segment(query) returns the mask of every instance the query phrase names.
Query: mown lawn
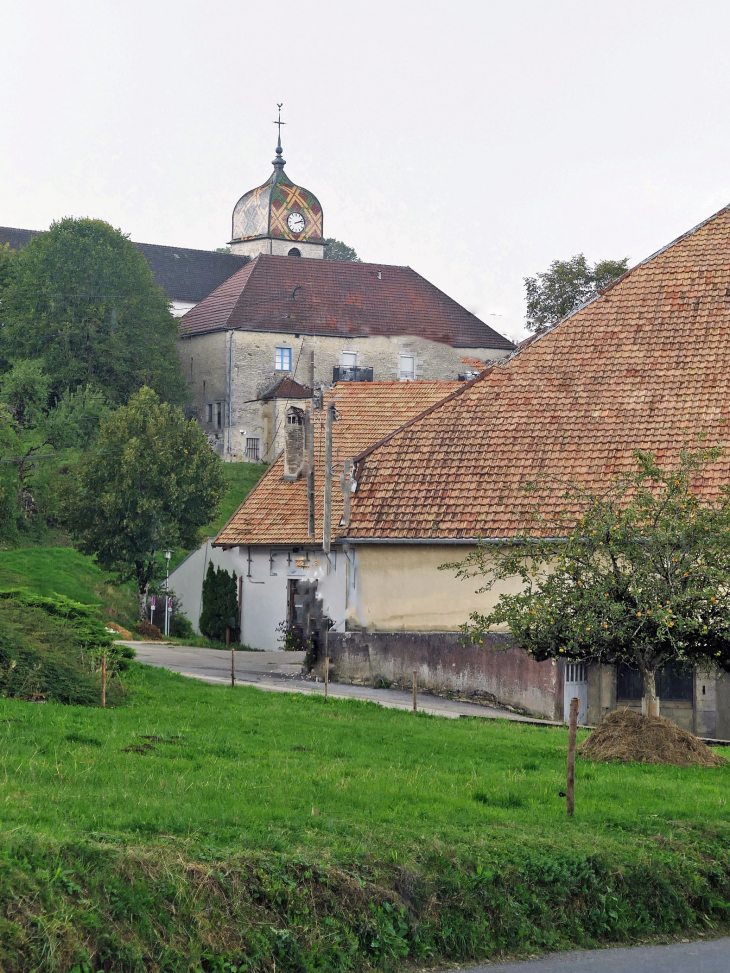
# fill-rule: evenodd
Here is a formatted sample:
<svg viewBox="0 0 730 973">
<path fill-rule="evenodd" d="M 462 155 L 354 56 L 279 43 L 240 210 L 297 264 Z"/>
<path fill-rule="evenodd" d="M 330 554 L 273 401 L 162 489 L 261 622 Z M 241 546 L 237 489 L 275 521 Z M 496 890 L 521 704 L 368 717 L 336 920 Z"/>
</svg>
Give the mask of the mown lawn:
<svg viewBox="0 0 730 973">
<path fill-rule="evenodd" d="M 136 667 L 128 677 L 129 704 L 108 711 L 0 700 L 0 812 L 9 884 L 0 886 L 0 905 L 27 886 L 64 909 L 71 943 L 90 942 L 85 901 L 117 928 L 115 942 L 133 943 L 144 969 L 165 969 L 151 944 L 167 941 L 158 922 L 141 928 L 138 912 L 115 911 L 105 898 L 110 881 L 145 888 L 152 912 L 169 915 L 170 900 L 187 916 L 190 966 L 171 964 L 170 969 L 222 969 L 205 961 L 205 948 L 215 957 L 246 958 L 247 968 L 269 969 L 279 947 L 275 934 L 254 943 L 252 928 L 286 929 L 298 949 L 277 959 L 279 969 L 354 969 L 412 959 L 467 959 L 501 952 L 625 940 L 651 933 L 712 927 L 730 920 L 730 767 L 708 770 L 577 763 L 576 818 L 567 820 L 563 798 L 567 731 L 485 720 L 448 720 L 388 710 L 369 704 L 204 685 L 161 670 Z M 239 902 L 222 939 L 205 916 L 230 914 L 231 902 Z M 193 889 L 183 877 L 192 867 L 220 877 Z M 351 951 L 324 949 L 328 921 Z M 313 883 L 332 892 L 326 903 L 308 897 Z M 362 891 L 360 903 L 347 905 L 352 881 Z M 54 869 L 65 878 L 48 891 Z M 29 931 L 18 918 L 19 940 Z"/>
</svg>

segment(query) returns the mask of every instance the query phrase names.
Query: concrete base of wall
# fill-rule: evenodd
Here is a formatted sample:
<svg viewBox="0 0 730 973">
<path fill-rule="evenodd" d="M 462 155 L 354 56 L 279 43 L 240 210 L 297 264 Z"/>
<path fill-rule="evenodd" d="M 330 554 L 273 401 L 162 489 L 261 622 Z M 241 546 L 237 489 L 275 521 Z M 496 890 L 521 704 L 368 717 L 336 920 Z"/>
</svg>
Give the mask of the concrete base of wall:
<svg viewBox="0 0 730 973">
<path fill-rule="evenodd" d="M 345 683 L 372 685 L 384 680 L 389 684 L 411 688 L 413 668 L 417 670 L 419 687 L 429 691 L 483 694 L 536 716 L 553 720 L 562 720 L 563 673 L 561 665 L 551 662 L 537 663 L 523 650 L 511 647 L 507 636 L 496 634 L 488 636 L 483 646 L 463 646 L 460 633 L 429 632 L 419 633 L 395 633 L 329 632 L 329 652 L 332 678 Z M 314 668 L 318 675 L 323 675 L 323 659 Z"/>
</svg>

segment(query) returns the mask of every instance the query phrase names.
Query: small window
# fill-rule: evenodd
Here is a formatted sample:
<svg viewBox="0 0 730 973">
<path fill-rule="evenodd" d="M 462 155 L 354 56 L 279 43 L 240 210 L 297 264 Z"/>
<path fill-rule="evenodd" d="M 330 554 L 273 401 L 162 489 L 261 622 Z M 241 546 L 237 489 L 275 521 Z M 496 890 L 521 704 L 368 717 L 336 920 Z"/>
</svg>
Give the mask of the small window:
<svg viewBox="0 0 730 973">
<path fill-rule="evenodd" d="M 401 380 L 413 380 L 415 377 L 415 360 L 413 356 L 401 355 L 399 363 L 399 376 Z"/>
<path fill-rule="evenodd" d="M 297 258 L 301 257 L 301 252 L 298 248 L 294 247 L 288 251 L 288 256 Z"/>
<path fill-rule="evenodd" d="M 275 357 L 275 369 L 278 371 L 291 371 L 291 348 L 283 347 L 277 347 Z"/>
<path fill-rule="evenodd" d="M 216 422 L 217 428 L 222 428 L 222 402 L 217 402 L 216 405 Z"/>
<path fill-rule="evenodd" d="M 291 409 L 287 414 L 287 424 L 299 426 L 304 424 L 304 419 L 301 411 L 295 409 Z"/>
<path fill-rule="evenodd" d="M 212 424 L 213 420 L 213 404 L 209 403 L 207 406 L 207 422 Z"/>
<path fill-rule="evenodd" d="M 357 352 L 342 352 L 342 366 L 348 368 L 353 368 L 357 366 Z"/>
<path fill-rule="evenodd" d="M 249 461 L 260 462 L 260 439 L 256 437 L 247 437 L 246 440 L 245 456 Z"/>
</svg>

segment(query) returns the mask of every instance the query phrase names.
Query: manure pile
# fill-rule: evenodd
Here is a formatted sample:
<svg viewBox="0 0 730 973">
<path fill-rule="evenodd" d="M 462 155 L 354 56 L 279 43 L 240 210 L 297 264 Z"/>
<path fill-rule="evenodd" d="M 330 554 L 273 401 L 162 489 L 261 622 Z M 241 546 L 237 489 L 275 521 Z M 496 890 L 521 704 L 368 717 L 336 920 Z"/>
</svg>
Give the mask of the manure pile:
<svg viewBox="0 0 730 973">
<path fill-rule="evenodd" d="M 577 750 L 584 759 L 607 762 L 639 762 L 664 765 L 713 767 L 727 763 L 726 758 L 714 752 L 696 736 L 682 729 L 664 717 L 648 717 L 625 708 L 609 713 Z"/>
</svg>

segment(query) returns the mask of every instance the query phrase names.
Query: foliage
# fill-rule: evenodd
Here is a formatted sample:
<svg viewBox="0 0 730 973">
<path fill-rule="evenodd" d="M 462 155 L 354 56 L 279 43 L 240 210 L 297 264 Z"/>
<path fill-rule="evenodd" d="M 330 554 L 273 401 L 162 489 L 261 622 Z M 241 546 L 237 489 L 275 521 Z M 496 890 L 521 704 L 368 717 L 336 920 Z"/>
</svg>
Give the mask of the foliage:
<svg viewBox="0 0 730 973">
<path fill-rule="evenodd" d="M 624 274 L 628 268 L 628 259 L 599 261 L 592 267 L 580 253 L 565 261 L 556 260 L 551 263 L 547 271 L 524 279 L 527 303 L 526 328 L 531 331 L 539 331 L 561 319 L 597 295 L 612 282 Z"/>
<path fill-rule="evenodd" d="M 456 565 L 459 577 L 487 576 L 488 582 L 479 591 L 489 590 L 497 581 L 519 577 L 523 586 L 519 594 L 502 594 L 490 614 L 473 613 L 464 630 L 477 643 L 491 626 L 506 624 L 517 642 L 539 661 L 558 657 L 581 662 L 612 664 L 624 663 L 643 672 L 646 698 L 655 698 L 655 671 L 670 661 L 686 666 L 717 666 L 730 672 L 730 505 L 730 487 L 724 486 L 714 499 L 703 500 L 694 489 L 721 454 L 720 448 L 681 451 L 677 468 L 660 468 L 653 453 L 635 451 L 636 471 L 609 483 L 603 493 L 569 484 L 562 493 L 562 511 L 553 519 L 536 514 L 536 525 L 542 538 L 566 538 L 562 541 L 526 536 L 501 549 L 482 545 Z"/>
<path fill-rule="evenodd" d="M 77 468 L 73 487 L 65 492 L 63 518 L 81 552 L 95 555 L 103 569 L 117 572 L 121 580 L 135 580 L 139 595 L 139 620 L 145 621 L 146 593 L 156 571 L 156 552 L 176 544 L 192 548 L 198 543 L 200 529 L 211 520 L 226 489 L 221 461 L 210 448 L 196 420 L 185 420 L 181 409 L 162 402 L 152 389 L 144 388 L 102 422 L 98 438 Z"/>
<path fill-rule="evenodd" d="M 199 627 L 203 636 L 224 642 L 227 627 L 230 629 L 230 637 L 232 641 L 237 640 L 239 632 L 238 623 L 238 610 L 237 577 L 234 570 L 232 577 L 224 568 L 215 568 L 212 561 L 209 562 L 202 588 L 202 603 Z"/>
<path fill-rule="evenodd" d="M 164 637 L 158 626 L 146 620 L 137 622 L 135 630 L 140 636 L 156 640 L 162 639 Z"/>
<path fill-rule="evenodd" d="M 354 262 L 361 262 L 354 248 L 334 238 L 324 238 L 322 241 L 324 245 L 324 259 Z"/>
<path fill-rule="evenodd" d="M 232 253 L 232 250 L 230 246 L 225 246 L 223 247 L 214 248 L 216 253 L 221 253 L 228 254 Z"/>
<path fill-rule="evenodd" d="M 13 259 L 13 271 L 3 292 L 0 316 L 0 355 L 8 359 L 33 359 L 51 376 L 54 395 L 91 386 L 102 390 L 113 404 L 123 403 L 144 385 L 154 388 L 163 399 L 181 404 L 188 395 L 176 349 L 177 327 L 162 289 L 154 283 L 152 272 L 144 256 L 128 238 L 101 220 L 67 218 L 53 224 L 48 232 L 35 236 Z"/>
<path fill-rule="evenodd" d="M 102 421 L 109 416 L 110 410 L 103 393 L 89 385 L 74 392 L 68 390 L 64 391 L 54 408 L 48 412 L 42 423 L 43 438 L 57 449 L 72 448 L 86 449 L 97 436 Z"/>
<path fill-rule="evenodd" d="M 0 400 L 11 408 L 15 419 L 21 426 L 30 429 L 34 428 L 46 411 L 50 392 L 50 379 L 43 371 L 39 361 L 20 360 L 13 363 L 11 368 L 0 379 Z"/>
<path fill-rule="evenodd" d="M 170 635 L 173 638 L 189 640 L 195 637 L 195 633 L 191 621 L 179 611 L 171 615 L 169 627 Z"/>
<path fill-rule="evenodd" d="M 0 298 L 4 290 L 10 282 L 14 265 L 14 261 L 16 253 L 10 249 L 9 244 L 0 245 Z"/>
<path fill-rule="evenodd" d="M 116 645 L 90 607 L 63 597 L 45 598 L 28 591 L 16 590 L 0 592 L 0 696 L 26 698 L 40 697 L 67 704 L 98 705 L 100 696 L 97 676 L 103 655 L 106 658 L 109 677 L 128 668 L 133 651 L 124 646 Z M 120 686 L 111 690 L 113 699 L 121 699 Z"/>
<path fill-rule="evenodd" d="M 613 943 L 713 929 L 730 920 L 729 768 L 707 770 L 603 764 L 577 766 L 577 820 L 568 820 L 558 792 L 564 784 L 567 730 L 487 720 L 446 720 L 390 710 L 364 703 L 207 685 L 166 671 L 135 665 L 124 680 L 132 688 L 126 706 L 113 711 L 0 701 L 3 773 L 0 777 L 3 835 L 0 858 L 0 967 L 7 972 L 87 969 L 194 971 L 244 969 L 305 973 L 445 966 L 514 953 Z"/>
<path fill-rule="evenodd" d="M 18 469 L 15 460 L 19 446 L 19 428 L 10 407 L 0 402 L 0 541 L 14 541 L 18 534 L 17 511 L 17 497 L 19 488 Z"/>
</svg>

